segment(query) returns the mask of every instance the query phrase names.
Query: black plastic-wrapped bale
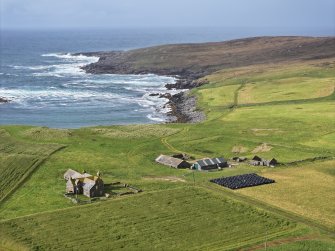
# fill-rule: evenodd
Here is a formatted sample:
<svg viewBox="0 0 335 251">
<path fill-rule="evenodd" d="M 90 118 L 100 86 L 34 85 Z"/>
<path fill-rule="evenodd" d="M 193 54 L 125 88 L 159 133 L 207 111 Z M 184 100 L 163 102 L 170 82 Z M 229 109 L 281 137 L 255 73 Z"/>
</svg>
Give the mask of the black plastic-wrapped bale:
<svg viewBox="0 0 335 251">
<path fill-rule="evenodd" d="M 274 180 L 263 177 L 258 175 L 254 173 L 250 173 L 252 174 L 248 174 L 219 178 L 210 180 L 210 182 L 212 182 L 225 187 L 232 189 L 238 189 L 242 188 L 255 186 L 273 183 L 275 182 Z"/>
</svg>

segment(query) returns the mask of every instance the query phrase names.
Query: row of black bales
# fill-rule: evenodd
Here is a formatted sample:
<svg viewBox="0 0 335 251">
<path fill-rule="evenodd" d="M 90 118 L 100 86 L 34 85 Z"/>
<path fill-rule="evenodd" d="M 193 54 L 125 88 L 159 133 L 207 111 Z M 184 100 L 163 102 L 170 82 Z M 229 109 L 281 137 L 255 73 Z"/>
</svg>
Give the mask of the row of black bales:
<svg viewBox="0 0 335 251">
<path fill-rule="evenodd" d="M 248 187 L 256 186 L 266 184 L 274 183 L 275 181 L 258 175 L 254 173 L 250 173 L 252 174 L 246 174 L 228 177 L 219 178 L 210 180 L 210 182 L 212 182 L 225 187 L 232 189 L 238 189 Z"/>
</svg>

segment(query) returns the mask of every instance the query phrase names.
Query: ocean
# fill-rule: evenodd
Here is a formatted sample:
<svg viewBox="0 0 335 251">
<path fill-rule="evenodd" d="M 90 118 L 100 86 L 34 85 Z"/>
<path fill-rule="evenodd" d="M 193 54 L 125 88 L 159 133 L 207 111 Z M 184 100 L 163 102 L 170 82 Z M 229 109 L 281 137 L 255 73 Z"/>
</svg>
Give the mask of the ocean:
<svg viewBox="0 0 335 251">
<path fill-rule="evenodd" d="M 177 93 L 177 90 L 166 91 L 165 84 L 174 82 L 176 78 L 151 74 L 147 75 L 115 75 L 111 74 L 95 75 L 85 73 L 80 67 L 97 61 L 97 57 L 75 56 L 71 53 L 118 50 L 126 50 L 156 45 L 174 43 L 220 41 L 264 34 L 264 30 L 256 32 L 248 30 L 237 31 L 233 29 L 205 28 L 179 29 L 159 29 L 77 30 L 29 31 L 1 31 L 0 46 L 0 96 L 12 101 L 0 104 L 0 124 L 18 124 L 44 126 L 56 128 L 77 128 L 87 126 L 124 124 L 161 123 L 168 120 L 167 112 L 170 110 L 165 106 L 167 99 L 150 96 L 149 93 Z"/>
</svg>

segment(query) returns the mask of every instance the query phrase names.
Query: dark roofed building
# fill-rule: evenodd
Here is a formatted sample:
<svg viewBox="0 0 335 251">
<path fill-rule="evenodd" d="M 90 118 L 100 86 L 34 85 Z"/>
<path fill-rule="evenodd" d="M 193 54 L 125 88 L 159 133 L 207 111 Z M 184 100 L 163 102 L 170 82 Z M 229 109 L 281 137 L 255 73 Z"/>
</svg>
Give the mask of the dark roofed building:
<svg viewBox="0 0 335 251">
<path fill-rule="evenodd" d="M 254 161 L 262 161 L 262 158 L 258 157 L 259 156 L 255 156 L 251 159 Z"/>
<path fill-rule="evenodd" d="M 268 163 L 269 166 L 274 166 L 278 164 L 278 161 L 274 158 L 272 158 Z"/>
<path fill-rule="evenodd" d="M 201 170 L 207 170 L 220 169 L 226 167 L 228 167 L 228 163 L 227 162 L 224 158 L 220 157 L 221 158 L 210 158 L 199 160 L 195 163 L 192 165 L 192 169 Z"/>
<path fill-rule="evenodd" d="M 191 166 L 187 161 L 180 159 L 172 157 L 165 155 L 159 155 L 161 156 L 157 157 L 155 161 L 158 163 L 168 166 L 176 168 L 189 168 Z"/>
<path fill-rule="evenodd" d="M 266 166 L 273 167 L 277 165 L 278 163 L 278 161 L 274 158 L 273 158 L 270 160 L 263 159 L 257 156 L 255 156 L 250 162 L 251 165 L 258 166 Z"/>
<path fill-rule="evenodd" d="M 245 157 L 233 157 L 232 159 L 237 162 L 243 162 L 247 160 L 247 158 Z"/>
</svg>

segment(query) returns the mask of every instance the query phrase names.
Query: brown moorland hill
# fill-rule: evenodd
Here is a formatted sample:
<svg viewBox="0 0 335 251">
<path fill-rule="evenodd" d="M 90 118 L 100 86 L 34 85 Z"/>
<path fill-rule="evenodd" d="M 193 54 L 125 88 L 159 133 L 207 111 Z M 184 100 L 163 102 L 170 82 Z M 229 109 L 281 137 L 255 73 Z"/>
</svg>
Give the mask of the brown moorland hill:
<svg viewBox="0 0 335 251">
<path fill-rule="evenodd" d="M 259 64 L 285 62 L 285 61 L 308 60 L 335 57 L 335 37 L 287 37 L 259 37 L 233 40 L 222 42 L 216 42 L 196 44 L 179 44 L 165 45 L 127 51 L 98 52 L 88 53 L 84 53 L 87 55 L 95 55 L 100 57 L 99 61 L 84 67 L 87 72 L 92 73 L 139 74 L 152 73 L 160 75 L 177 75 L 184 80 L 179 82 L 187 88 L 194 87 L 197 83 L 189 84 L 194 80 L 214 72 L 221 69 Z"/>
</svg>

